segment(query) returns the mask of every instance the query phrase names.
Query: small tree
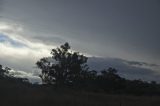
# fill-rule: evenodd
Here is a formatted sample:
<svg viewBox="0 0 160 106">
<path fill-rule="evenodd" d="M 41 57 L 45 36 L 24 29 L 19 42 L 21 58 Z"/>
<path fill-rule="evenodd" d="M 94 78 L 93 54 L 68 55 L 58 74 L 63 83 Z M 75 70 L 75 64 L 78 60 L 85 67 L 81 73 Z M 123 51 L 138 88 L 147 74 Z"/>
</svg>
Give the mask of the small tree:
<svg viewBox="0 0 160 106">
<path fill-rule="evenodd" d="M 4 73 L 4 70 L 1 64 L 0 67 L 0 75 L 1 77 Z"/>
<path fill-rule="evenodd" d="M 9 70 L 11 70 L 11 69 L 7 67 L 3 68 L 2 64 L 1 66 L 0 64 L 0 77 L 6 77 L 7 74 L 9 74 Z"/>
<path fill-rule="evenodd" d="M 50 84 L 60 84 L 58 85 L 67 84 L 75 84 L 83 78 L 88 69 L 88 67 L 86 63 L 88 58 L 83 55 L 81 55 L 77 52 L 75 52 L 69 51 L 70 47 L 68 43 L 64 43 L 66 44 L 60 46 L 59 48 L 54 49 L 53 48 L 51 52 L 52 56 L 52 57 L 43 58 L 39 60 L 36 64 L 42 71 L 40 76 L 43 82 L 43 83 Z"/>
</svg>

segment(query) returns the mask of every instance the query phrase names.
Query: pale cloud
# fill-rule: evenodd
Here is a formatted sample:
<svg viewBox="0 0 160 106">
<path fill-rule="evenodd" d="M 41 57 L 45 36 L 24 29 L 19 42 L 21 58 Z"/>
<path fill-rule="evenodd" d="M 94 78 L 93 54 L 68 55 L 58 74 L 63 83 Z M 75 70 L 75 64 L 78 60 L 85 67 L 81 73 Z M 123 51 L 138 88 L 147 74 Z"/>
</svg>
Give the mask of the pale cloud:
<svg viewBox="0 0 160 106">
<path fill-rule="evenodd" d="M 40 58 L 45 57 L 51 56 L 50 52 L 51 50 L 52 49 L 56 47 L 52 45 L 47 45 L 47 44 L 42 42 L 35 39 L 31 39 L 27 38 L 27 34 L 28 34 L 27 30 L 24 30 L 23 26 L 11 22 L 9 23 L 5 22 L 1 22 L 0 25 L 0 39 L 2 39 L 2 37 L 5 37 L 4 42 L 0 42 L 0 53 L 1 51 L 0 60 L 0 64 L 8 66 L 16 70 L 21 70 L 27 72 L 32 72 L 32 73 L 36 70 L 38 70 L 35 64 Z M 88 56 L 92 56 L 90 54 L 84 53 L 85 54 Z M 16 43 L 16 46 L 12 43 Z M 20 46 L 21 44 L 23 46 Z M 18 44 L 19 46 L 17 46 Z"/>
<path fill-rule="evenodd" d="M 33 73 L 28 73 L 23 71 L 19 71 L 15 70 L 17 71 L 13 70 L 11 70 L 9 71 L 9 75 L 10 75 L 17 78 L 26 78 L 30 81 L 29 82 L 33 83 L 37 83 L 41 84 L 42 82 L 39 76 L 34 75 Z"/>
<path fill-rule="evenodd" d="M 22 62 L 24 63 L 24 64 L 28 62 L 30 63 L 26 64 L 26 67 L 31 67 L 26 69 L 31 69 L 29 70 L 22 70 L 25 71 L 29 71 L 33 70 L 33 67 L 32 67 L 36 62 L 39 59 L 45 56 L 50 56 L 50 50 L 55 47 L 53 46 L 44 44 L 40 42 L 35 42 L 28 40 L 30 39 L 25 38 L 26 34 L 25 36 L 26 33 L 23 28 L 19 25 L 15 24 L 10 24 L 3 22 L 1 22 L 0 25 L 0 34 L 3 34 L 1 35 L 6 36 L 6 38 L 4 42 L 0 42 L 0 51 L 1 55 L 0 56 L 1 64 L 9 65 L 14 66 L 15 66 L 14 69 L 15 67 L 18 71 L 18 67 L 17 69 L 16 66 L 19 62 L 21 66 Z M 24 46 L 17 46 L 13 45 L 13 42 L 17 44 L 15 45 L 26 45 Z M 34 64 L 31 66 L 27 65 L 29 64 Z"/>
</svg>

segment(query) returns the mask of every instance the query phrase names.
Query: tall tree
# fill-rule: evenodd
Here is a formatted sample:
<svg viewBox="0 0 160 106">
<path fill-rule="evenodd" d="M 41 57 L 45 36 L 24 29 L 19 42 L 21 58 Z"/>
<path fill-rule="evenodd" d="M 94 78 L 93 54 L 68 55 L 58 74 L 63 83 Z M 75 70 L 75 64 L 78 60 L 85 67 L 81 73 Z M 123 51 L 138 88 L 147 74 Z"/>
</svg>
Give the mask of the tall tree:
<svg viewBox="0 0 160 106">
<path fill-rule="evenodd" d="M 39 60 L 36 64 L 42 71 L 40 76 L 43 82 L 47 84 L 75 84 L 79 82 L 84 76 L 86 72 L 87 74 L 88 69 L 88 65 L 86 63 L 88 58 L 78 52 L 76 52 L 70 51 L 71 46 L 67 43 L 66 43 L 55 49 L 52 49 L 51 53 L 52 57 L 46 57 Z"/>
</svg>

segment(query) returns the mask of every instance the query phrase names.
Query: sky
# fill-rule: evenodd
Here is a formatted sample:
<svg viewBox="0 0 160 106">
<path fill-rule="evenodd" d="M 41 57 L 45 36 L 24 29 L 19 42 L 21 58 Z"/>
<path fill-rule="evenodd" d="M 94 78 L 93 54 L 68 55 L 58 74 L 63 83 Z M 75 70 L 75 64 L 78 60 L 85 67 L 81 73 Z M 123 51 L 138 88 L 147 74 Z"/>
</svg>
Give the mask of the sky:
<svg viewBox="0 0 160 106">
<path fill-rule="evenodd" d="M 159 43 L 160 35 L 160 0 L 0 0 L 0 64 L 13 68 L 15 70 L 25 72 L 29 76 L 33 75 L 34 79 L 38 72 L 35 63 L 38 59 L 46 56 L 50 56 L 50 50 L 66 42 L 70 43 L 72 50 L 81 52 L 89 57 L 89 64 L 91 68 L 99 70 L 111 66 L 117 68 L 122 76 L 133 79 L 155 80 L 160 82 L 160 47 Z"/>
</svg>

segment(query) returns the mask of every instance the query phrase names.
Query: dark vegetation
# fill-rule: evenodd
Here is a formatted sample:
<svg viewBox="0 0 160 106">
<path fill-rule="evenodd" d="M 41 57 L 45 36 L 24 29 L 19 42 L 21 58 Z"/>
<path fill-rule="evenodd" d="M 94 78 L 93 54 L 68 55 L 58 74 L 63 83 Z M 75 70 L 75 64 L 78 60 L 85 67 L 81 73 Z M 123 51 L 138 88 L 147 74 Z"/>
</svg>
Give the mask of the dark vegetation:
<svg viewBox="0 0 160 106">
<path fill-rule="evenodd" d="M 90 70 L 87 64 L 87 57 L 86 57 L 78 52 L 69 51 L 70 47 L 68 43 L 64 43 L 66 44 L 60 46 L 60 48 L 52 49 L 51 53 L 53 57 L 46 57 L 41 59 L 36 63 L 38 67 L 42 70 L 42 72 L 40 76 L 44 84 L 47 84 L 55 86 L 65 86 L 77 89 L 81 89 L 89 91 L 98 92 L 104 92 L 114 94 L 123 94 L 144 95 L 160 95 L 160 85 L 153 81 L 149 83 L 141 80 L 128 80 L 119 76 L 116 69 L 114 68 L 105 69 L 97 73 L 99 71 L 91 70 Z"/>
<path fill-rule="evenodd" d="M 5 68 L 0 65 L 0 106 L 21 106 L 21 105 L 25 106 L 32 105 L 47 106 L 51 105 L 60 106 L 119 106 L 144 106 L 142 105 L 149 106 L 158 106 L 160 100 L 159 95 L 160 97 L 160 84 L 156 83 L 155 81 L 147 82 L 140 80 L 128 80 L 119 76 L 116 69 L 112 68 L 101 70 L 99 74 L 98 71 L 90 70 L 87 64 L 87 57 L 77 52 L 70 51 L 70 47 L 68 43 L 66 43 L 58 48 L 51 50 L 52 57 L 45 57 L 39 60 L 36 64 L 38 68 L 42 70 L 40 76 L 42 80 L 43 84 L 41 85 L 28 83 L 30 82 L 24 78 L 16 78 L 10 75 L 9 72 L 10 68 L 7 67 Z"/>
</svg>

